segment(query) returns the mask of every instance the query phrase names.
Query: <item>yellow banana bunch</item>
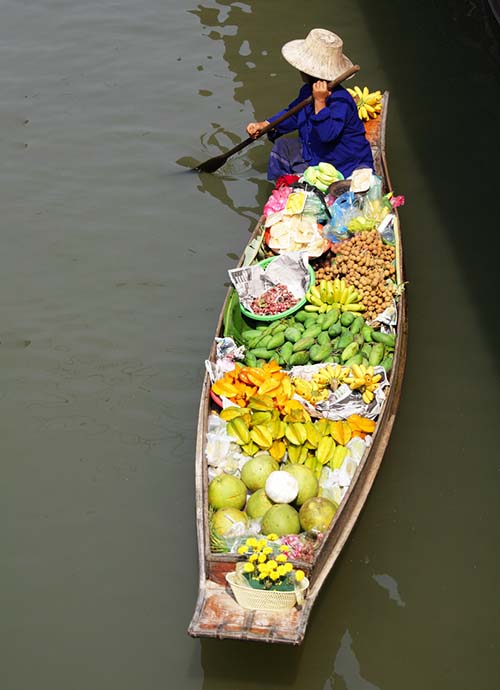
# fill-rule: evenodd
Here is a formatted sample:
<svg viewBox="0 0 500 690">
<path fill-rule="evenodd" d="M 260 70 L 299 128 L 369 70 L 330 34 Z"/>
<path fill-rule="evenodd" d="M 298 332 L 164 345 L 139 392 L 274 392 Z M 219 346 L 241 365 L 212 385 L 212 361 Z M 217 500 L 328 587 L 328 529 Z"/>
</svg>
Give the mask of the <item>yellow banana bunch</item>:
<svg viewBox="0 0 500 690">
<path fill-rule="evenodd" d="M 376 118 L 382 110 L 382 95 L 380 91 L 370 92 L 366 86 L 361 89 L 358 85 L 353 88 L 346 88 L 356 103 L 360 119 L 366 121 L 372 118 Z"/>
<path fill-rule="evenodd" d="M 328 395 L 328 390 L 326 390 L 325 386 L 320 385 L 315 381 L 308 381 L 297 376 L 293 381 L 295 387 L 296 393 L 306 400 L 314 404 L 327 399 Z"/>
<path fill-rule="evenodd" d="M 363 365 L 352 365 L 351 370 L 351 376 L 345 379 L 345 382 L 350 386 L 351 390 L 357 390 L 361 392 L 363 400 L 367 405 L 374 399 L 374 392 L 377 388 L 382 377 L 380 374 L 375 375 L 373 366 L 367 367 Z"/>
<path fill-rule="evenodd" d="M 329 387 L 334 381 L 343 382 L 350 374 L 350 367 L 342 367 L 338 364 L 330 364 L 316 372 L 312 377 L 312 381 L 321 387 Z"/>
<path fill-rule="evenodd" d="M 348 285 L 344 279 L 335 278 L 333 281 L 322 279 L 319 284 L 312 286 L 306 294 L 306 299 L 310 303 L 303 308 L 307 311 L 323 313 L 336 309 L 343 311 L 359 312 L 366 310 L 361 301 L 362 296 L 354 286 Z"/>
</svg>

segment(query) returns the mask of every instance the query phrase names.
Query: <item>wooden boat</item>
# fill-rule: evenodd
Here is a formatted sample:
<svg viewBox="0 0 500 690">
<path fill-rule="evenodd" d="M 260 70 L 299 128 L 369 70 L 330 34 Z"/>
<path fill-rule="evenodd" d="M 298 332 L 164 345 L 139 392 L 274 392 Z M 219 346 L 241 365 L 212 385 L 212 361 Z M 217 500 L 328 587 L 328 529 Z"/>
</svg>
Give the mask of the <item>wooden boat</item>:
<svg viewBox="0 0 500 690">
<path fill-rule="evenodd" d="M 227 638 L 299 645 L 303 639 L 311 610 L 321 588 L 352 530 L 374 481 L 388 443 L 399 402 L 406 356 L 407 325 L 406 298 L 404 292 L 398 302 L 398 326 L 390 388 L 378 420 L 371 445 L 363 456 L 348 490 L 312 563 L 299 562 L 299 566 L 306 572 L 310 582 L 309 590 L 302 607 L 279 613 L 241 608 L 232 596 L 225 579 L 226 572 L 234 570 L 237 559 L 234 554 L 211 553 L 207 504 L 207 470 L 205 458 L 205 445 L 208 415 L 214 407 L 210 394 L 210 379 L 205 375 L 202 389 L 197 434 L 196 470 L 196 512 L 199 558 L 199 594 L 193 617 L 188 629 L 189 634 L 194 637 Z M 371 145 L 377 174 L 383 179 L 384 193 L 392 190 L 385 155 L 385 133 L 389 95 L 387 91 L 383 97 L 383 110 L 379 117 L 366 123 L 367 137 Z M 259 254 L 263 236 L 263 218 L 258 223 L 238 265 L 245 265 L 263 257 Z M 395 235 L 397 283 L 404 283 L 403 259 L 399 223 L 396 212 Z M 224 312 L 231 293 L 230 289 L 218 320 L 216 335 L 223 335 Z M 209 356 L 215 359 L 215 342 Z"/>
</svg>

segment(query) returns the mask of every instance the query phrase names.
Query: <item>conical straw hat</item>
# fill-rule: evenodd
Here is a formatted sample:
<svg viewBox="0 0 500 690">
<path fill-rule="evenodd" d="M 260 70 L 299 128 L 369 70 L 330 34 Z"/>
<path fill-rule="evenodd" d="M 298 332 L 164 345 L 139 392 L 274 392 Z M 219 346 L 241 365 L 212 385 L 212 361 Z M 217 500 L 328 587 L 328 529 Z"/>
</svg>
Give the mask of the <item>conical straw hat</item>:
<svg viewBox="0 0 500 690">
<path fill-rule="evenodd" d="M 329 81 L 333 80 L 354 64 L 342 53 L 343 41 L 339 36 L 332 32 L 324 29 L 317 28 L 311 30 L 305 39 L 294 40 L 286 43 L 282 48 L 282 56 L 294 67 L 310 76 Z"/>
</svg>

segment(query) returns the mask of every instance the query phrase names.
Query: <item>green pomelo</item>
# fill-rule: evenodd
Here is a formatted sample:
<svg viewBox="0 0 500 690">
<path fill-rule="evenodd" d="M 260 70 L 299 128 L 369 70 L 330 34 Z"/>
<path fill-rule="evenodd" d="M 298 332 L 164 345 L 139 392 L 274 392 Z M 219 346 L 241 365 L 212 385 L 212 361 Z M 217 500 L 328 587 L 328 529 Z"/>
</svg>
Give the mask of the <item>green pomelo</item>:
<svg viewBox="0 0 500 690">
<path fill-rule="evenodd" d="M 296 464 L 289 464 L 281 468 L 285 471 L 294 476 L 298 483 L 299 487 L 299 492 L 295 501 L 298 506 L 302 506 L 305 501 L 313 497 L 317 496 L 319 487 L 318 480 L 310 468 L 304 465 Z"/>
<path fill-rule="evenodd" d="M 267 496 L 263 488 L 256 491 L 249 498 L 246 507 L 246 511 L 249 517 L 253 519 L 260 518 L 273 506 L 273 502 Z"/>
<path fill-rule="evenodd" d="M 298 534 L 300 531 L 300 526 L 299 515 L 293 507 L 287 504 L 275 504 L 264 515 L 261 528 L 263 535 L 274 533 L 281 537 L 288 534 Z"/>
<path fill-rule="evenodd" d="M 299 513 L 300 525 L 304 531 L 312 530 L 316 530 L 320 532 L 325 532 L 328 528 L 337 510 L 338 506 L 332 501 L 323 497 L 314 497 L 307 500 L 300 509 Z"/>
<path fill-rule="evenodd" d="M 213 528 L 217 534 L 223 536 L 237 523 L 241 523 L 246 527 L 248 524 L 248 518 L 245 513 L 235 508 L 227 507 L 216 511 L 212 517 L 212 522 Z"/>
<path fill-rule="evenodd" d="M 254 457 L 250 460 L 246 462 L 241 471 L 241 479 L 250 491 L 255 491 L 264 487 L 267 478 L 270 473 L 279 469 L 279 463 L 268 454 L 262 454 Z"/>
<path fill-rule="evenodd" d="M 208 489 L 208 500 L 210 505 L 215 509 L 230 508 L 242 509 L 245 504 L 247 491 L 245 484 L 238 478 L 232 475 L 226 474 L 222 474 L 215 477 L 210 483 Z"/>
</svg>

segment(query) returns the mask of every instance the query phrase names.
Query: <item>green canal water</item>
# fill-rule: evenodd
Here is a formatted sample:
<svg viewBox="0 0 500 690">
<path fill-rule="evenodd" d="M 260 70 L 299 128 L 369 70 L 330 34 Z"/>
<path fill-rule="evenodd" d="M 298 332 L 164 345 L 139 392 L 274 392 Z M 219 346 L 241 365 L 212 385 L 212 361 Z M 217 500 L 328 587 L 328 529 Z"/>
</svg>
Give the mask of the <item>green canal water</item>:
<svg viewBox="0 0 500 690">
<path fill-rule="evenodd" d="M 0 232 L 0 427 L 1 449 L 0 690 L 400 690 L 493 690 L 499 678 L 500 419 L 498 285 L 498 112 L 500 88 L 492 34 L 470 24 L 468 10 L 449 3 L 336 0 L 332 3 L 191 1 L 3 0 L 0 27 Z M 382 467 L 359 522 L 318 599 L 303 646 L 299 649 L 189 638 L 185 633 L 198 592 L 193 488 L 196 415 L 203 370 L 228 277 L 270 190 L 264 178 L 269 144 L 257 142 L 213 175 L 190 173 L 177 161 L 207 159 L 242 138 L 246 122 L 272 114 L 296 96 L 298 77 L 280 56 L 280 45 L 318 26 L 334 29 L 343 37 L 346 54 L 363 67 L 357 83 L 391 91 L 386 151 L 395 192 L 407 196 L 401 215 L 407 269 L 410 318 L 409 353 L 400 410 Z"/>
</svg>

